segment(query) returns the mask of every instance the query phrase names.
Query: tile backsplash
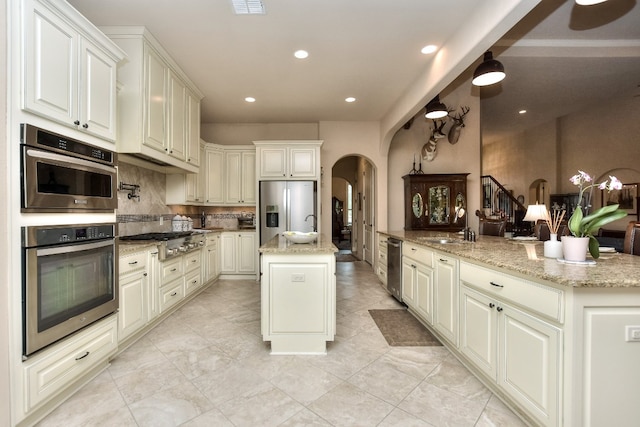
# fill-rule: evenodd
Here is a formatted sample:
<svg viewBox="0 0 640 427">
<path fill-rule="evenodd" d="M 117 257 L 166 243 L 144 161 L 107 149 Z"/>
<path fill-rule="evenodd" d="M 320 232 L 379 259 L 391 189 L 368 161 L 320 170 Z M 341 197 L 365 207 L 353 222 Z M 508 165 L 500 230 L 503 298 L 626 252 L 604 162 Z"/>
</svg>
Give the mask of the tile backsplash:
<svg viewBox="0 0 640 427">
<path fill-rule="evenodd" d="M 129 191 L 118 191 L 118 208 L 116 217 L 120 236 L 144 233 L 172 231 L 171 219 L 177 214 L 186 216 L 193 219 L 195 228 L 202 228 L 201 219 L 202 213 L 205 212 L 206 222 L 205 227 L 217 227 L 227 229 L 237 229 L 239 217 L 255 216 L 256 211 L 254 206 L 223 206 L 217 207 L 205 206 L 165 205 L 166 183 L 166 176 L 162 173 L 121 162 L 118 167 L 118 178 L 121 183 L 139 185 L 139 198 L 128 198 Z"/>
</svg>

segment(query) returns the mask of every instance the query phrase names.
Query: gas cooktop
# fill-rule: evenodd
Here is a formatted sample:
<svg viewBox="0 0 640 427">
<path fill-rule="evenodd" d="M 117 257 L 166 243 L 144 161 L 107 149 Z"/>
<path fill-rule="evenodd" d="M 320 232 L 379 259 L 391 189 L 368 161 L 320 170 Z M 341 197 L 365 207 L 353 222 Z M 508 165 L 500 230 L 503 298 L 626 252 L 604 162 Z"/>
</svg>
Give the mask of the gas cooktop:
<svg viewBox="0 0 640 427">
<path fill-rule="evenodd" d="M 180 232 L 161 232 L 147 233 L 125 236 L 120 236 L 119 240 L 128 240 L 141 241 L 145 240 L 166 241 L 173 239 L 189 236 L 193 233 L 189 231 L 182 231 Z"/>
<path fill-rule="evenodd" d="M 189 231 L 184 231 L 180 232 L 165 232 L 147 233 L 120 237 L 120 240 L 129 241 L 154 241 L 158 242 L 158 248 L 159 260 L 163 261 L 169 258 L 193 251 L 205 246 L 205 237 L 203 233 L 196 233 Z"/>
</svg>

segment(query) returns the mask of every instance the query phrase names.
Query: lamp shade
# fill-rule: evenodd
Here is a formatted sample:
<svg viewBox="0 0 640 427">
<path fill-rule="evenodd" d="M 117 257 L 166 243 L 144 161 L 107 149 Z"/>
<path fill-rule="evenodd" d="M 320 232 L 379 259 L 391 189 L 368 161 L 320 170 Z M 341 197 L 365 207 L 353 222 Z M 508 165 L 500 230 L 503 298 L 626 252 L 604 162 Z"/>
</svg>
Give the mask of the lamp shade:
<svg viewBox="0 0 640 427">
<path fill-rule="evenodd" d="M 528 205 L 526 213 L 522 221 L 528 221 L 535 222 L 541 219 L 546 219 L 547 215 L 547 209 L 545 204 L 535 204 L 533 205 Z"/>
<path fill-rule="evenodd" d="M 605 2 L 606 0 L 576 0 L 576 4 L 581 5 L 593 5 Z"/>
<path fill-rule="evenodd" d="M 491 51 L 485 52 L 483 61 L 475 70 L 473 75 L 472 84 L 478 86 L 485 86 L 497 83 L 504 79 L 506 75 L 502 63 L 494 59 Z"/>
<path fill-rule="evenodd" d="M 448 115 L 448 111 L 446 105 L 440 102 L 439 95 L 437 95 L 426 105 L 426 112 L 425 117 L 429 119 L 437 119 L 442 118 Z"/>
</svg>

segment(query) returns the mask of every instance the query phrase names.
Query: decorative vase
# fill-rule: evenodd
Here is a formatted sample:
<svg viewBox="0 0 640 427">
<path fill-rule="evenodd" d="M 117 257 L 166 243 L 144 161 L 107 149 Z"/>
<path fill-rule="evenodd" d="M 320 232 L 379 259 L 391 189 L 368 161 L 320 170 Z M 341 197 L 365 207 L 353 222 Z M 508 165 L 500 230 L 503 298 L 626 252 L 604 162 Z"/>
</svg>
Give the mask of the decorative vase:
<svg viewBox="0 0 640 427">
<path fill-rule="evenodd" d="M 565 260 L 570 261 L 585 261 L 588 249 L 589 239 L 588 237 L 562 236 L 562 249 L 563 255 Z"/>
<path fill-rule="evenodd" d="M 557 240 L 557 234 L 550 234 L 550 240 L 544 242 L 544 256 L 550 258 L 563 258 L 562 242 Z"/>
</svg>

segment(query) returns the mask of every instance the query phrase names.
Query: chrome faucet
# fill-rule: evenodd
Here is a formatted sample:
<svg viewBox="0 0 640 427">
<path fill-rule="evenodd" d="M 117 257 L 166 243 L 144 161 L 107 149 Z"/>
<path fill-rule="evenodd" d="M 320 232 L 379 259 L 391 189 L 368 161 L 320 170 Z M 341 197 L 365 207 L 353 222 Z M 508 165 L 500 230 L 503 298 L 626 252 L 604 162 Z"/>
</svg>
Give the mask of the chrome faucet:
<svg viewBox="0 0 640 427">
<path fill-rule="evenodd" d="M 313 230 L 314 232 L 317 231 L 316 223 L 317 219 L 316 215 L 312 214 L 310 214 L 305 217 L 305 221 L 306 223 L 309 217 L 313 217 L 314 219 Z"/>
</svg>

